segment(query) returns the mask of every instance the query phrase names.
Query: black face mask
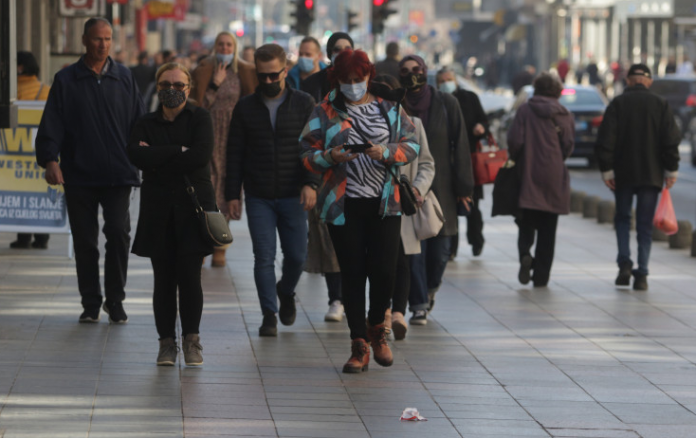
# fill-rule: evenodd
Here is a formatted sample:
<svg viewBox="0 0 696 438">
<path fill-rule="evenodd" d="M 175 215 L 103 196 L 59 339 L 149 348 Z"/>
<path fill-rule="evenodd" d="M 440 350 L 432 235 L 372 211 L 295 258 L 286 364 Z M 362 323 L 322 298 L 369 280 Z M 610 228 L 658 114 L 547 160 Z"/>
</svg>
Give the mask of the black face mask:
<svg viewBox="0 0 696 438">
<path fill-rule="evenodd" d="M 275 97 L 282 91 L 280 81 L 274 81 L 276 82 L 267 83 L 263 82 L 259 83 L 260 92 L 267 97 L 271 98 Z"/>
<path fill-rule="evenodd" d="M 414 89 L 419 88 L 426 84 L 427 80 L 426 79 L 425 74 L 421 73 L 417 74 L 409 73 L 405 76 L 400 76 L 400 82 L 403 87 L 407 89 Z"/>
</svg>

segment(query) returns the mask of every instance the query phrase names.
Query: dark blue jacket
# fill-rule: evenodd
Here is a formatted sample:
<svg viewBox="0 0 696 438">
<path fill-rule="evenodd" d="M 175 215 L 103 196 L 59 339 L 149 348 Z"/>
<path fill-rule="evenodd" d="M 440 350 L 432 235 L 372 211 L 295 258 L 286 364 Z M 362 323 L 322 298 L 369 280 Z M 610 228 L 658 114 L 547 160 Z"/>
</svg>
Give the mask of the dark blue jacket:
<svg viewBox="0 0 696 438">
<path fill-rule="evenodd" d="M 145 113 L 139 91 L 129 69 L 115 62 L 110 58 L 110 69 L 99 79 L 81 58 L 78 62 L 58 72 L 55 76 L 39 127 L 35 144 L 37 163 L 44 168 L 49 161 L 59 161 L 66 185 L 101 187 L 118 186 L 139 186 L 139 174 L 128 158 L 126 148 L 131 130 L 139 117 Z"/>
</svg>

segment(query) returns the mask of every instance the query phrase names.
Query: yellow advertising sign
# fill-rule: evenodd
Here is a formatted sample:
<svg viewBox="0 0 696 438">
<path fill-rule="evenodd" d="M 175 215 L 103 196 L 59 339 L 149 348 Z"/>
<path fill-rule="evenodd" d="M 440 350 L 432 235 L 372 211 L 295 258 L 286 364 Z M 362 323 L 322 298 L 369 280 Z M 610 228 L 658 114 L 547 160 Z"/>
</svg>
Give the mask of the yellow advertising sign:
<svg viewBox="0 0 696 438">
<path fill-rule="evenodd" d="M 34 142 L 43 111 L 44 102 L 17 102 L 19 108 L 17 128 L 0 130 L 0 231 L 37 232 L 67 232 L 69 228 L 62 187 L 50 187 L 45 180 L 45 170 L 38 166 L 35 159 Z"/>
</svg>

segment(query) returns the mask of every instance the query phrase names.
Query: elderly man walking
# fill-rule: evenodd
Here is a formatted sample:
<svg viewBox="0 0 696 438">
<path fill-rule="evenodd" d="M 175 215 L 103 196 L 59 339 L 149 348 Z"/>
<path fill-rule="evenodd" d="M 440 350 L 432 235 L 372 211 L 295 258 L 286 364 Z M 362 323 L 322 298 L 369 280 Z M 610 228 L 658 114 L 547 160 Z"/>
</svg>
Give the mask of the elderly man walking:
<svg viewBox="0 0 696 438">
<path fill-rule="evenodd" d="M 50 91 L 36 139 L 36 155 L 38 164 L 46 169 L 46 181 L 51 185 L 63 184 L 75 250 L 78 286 L 84 310 L 78 321 L 85 323 L 98 323 L 101 305 L 112 323 L 126 323 L 128 318 L 123 308 L 130 241 L 130 225 L 129 208 L 131 188 L 140 184 L 138 172 L 127 157 L 126 147 L 130 131 L 136 121 L 144 112 L 144 107 L 136 84 L 129 69 L 115 62 L 109 55 L 112 39 L 111 23 L 102 18 L 92 18 L 86 21 L 82 38 L 86 53 L 75 63 L 57 73 Z M 99 235 L 98 206 L 103 208 L 103 232 L 106 238 L 104 274 L 105 302 L 102 297 L 100 280 L 98 239 Z"/>
<path fill-rule="evenodd" d="M 627 77 L 628 86 L 621 95 L 613 99 L 606 111 L 599 131 L 595 151 L 604 182 L 614 193 L 616 202 L 615 225 L 618 247 L 617 261 L 619 272 L 615 282 L 616 286 L 629 286 L 632 274 L 634 278 L 633 290 L 647 290 L 648 265 L 652 240 L 652 222 L 659 194 L 664 184 L 669 190 L 677 180 L 679 156 L 678 148 L 681 136 L 667 102 L 649 91 L 652 81 L 650 69 L 644 64 L 635 64 L 630 67 Z M 631 211 L 634 195 L 636 199 L 636 224 L 638 248 L 637 269 L 633 269 L 630 251 L 630 235 Z"/>
</svg>

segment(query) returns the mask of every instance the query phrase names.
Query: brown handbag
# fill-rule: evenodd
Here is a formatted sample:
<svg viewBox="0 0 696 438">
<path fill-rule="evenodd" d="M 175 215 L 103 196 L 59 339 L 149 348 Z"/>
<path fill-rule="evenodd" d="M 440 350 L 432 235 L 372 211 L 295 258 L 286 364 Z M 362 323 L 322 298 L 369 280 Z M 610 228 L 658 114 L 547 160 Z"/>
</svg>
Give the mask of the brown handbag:
<svg viewBox="0 0 696 438">
<path fill-rule="evenodd" d="M 490 184 L 494 182 L 499 171 L 508 159 L 507 151 L 499 148 L 493 136 L 489 133 L 487 137 L 488 150 L 484 152 L 481 140 L 477 142 L 476 151 L 472 153 L 472 165 L 474 176 L 475 185 L 479 185 Z"/>
</svg>

